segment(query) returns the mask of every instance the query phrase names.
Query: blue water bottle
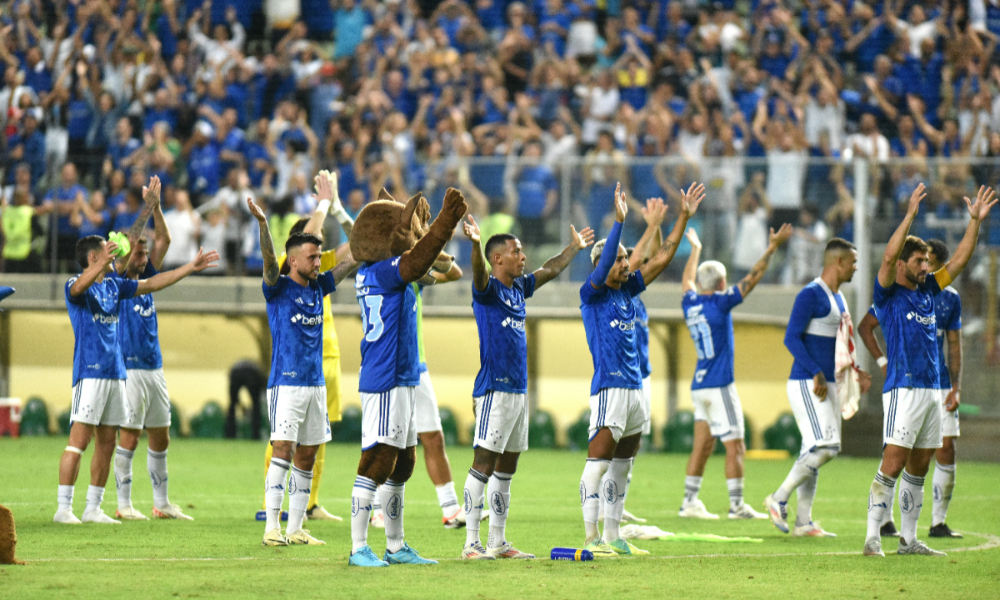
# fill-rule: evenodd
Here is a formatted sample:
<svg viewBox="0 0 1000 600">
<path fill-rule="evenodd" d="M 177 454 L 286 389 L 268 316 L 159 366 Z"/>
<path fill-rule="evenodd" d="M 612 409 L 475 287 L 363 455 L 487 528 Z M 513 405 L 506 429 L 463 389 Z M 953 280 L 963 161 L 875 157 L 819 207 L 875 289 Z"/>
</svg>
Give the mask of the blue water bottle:
<svg viewBox="0 0 1000 600">
<path fill-rule="evenodd" d="M 592 552 L 588 550 L 575 548 L 557 547 L 552 549 L 551 554 L 551 560 L 585 561 L 590 561 L 594 559 Z"/>
</svg>

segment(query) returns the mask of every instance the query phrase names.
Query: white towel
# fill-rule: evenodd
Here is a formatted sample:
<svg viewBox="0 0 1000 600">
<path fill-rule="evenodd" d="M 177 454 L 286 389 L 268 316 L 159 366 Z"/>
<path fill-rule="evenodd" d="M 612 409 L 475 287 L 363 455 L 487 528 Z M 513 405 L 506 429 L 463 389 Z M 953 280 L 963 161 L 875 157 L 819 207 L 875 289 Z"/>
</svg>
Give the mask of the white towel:
<svg viewBox="0 0 1000 600">
<path fill-rule="evenodd" d="M 861 396 L 854 338 L 853 324 L 849 313 L 845 306 L 837 333 L 835 355 L 835 375 L 838 399 L 844 419 L 850 419 L 858 410 Z"/>
</svg>

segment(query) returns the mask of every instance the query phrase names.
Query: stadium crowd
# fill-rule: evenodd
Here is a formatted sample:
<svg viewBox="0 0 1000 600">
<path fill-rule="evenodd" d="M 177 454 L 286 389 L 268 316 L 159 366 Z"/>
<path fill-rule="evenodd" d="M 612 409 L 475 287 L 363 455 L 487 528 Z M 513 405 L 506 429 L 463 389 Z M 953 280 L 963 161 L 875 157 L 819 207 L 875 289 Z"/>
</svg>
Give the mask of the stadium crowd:
<svg viewBox="0 0 1000 600">
<path fill-rule="evenodd" d="M 913 232 L 931 238 L 943 221 L 963 218 L 962 196 L 1000 182 L 998 162 L 933 162 L 927 158 L 1000 157 L 1000 7 L 992 0 L 719 0 L 443 0 L 284 0 L 14 0 L 0 7 L 2 222 L 4 271 L 74 270 L 73 251 L 80 236 L 127 229 L 141 212 L 143 184 L 154 174 L 164 183 L 164 211 L 173 240 L 164 269 L 188 263 L 201 245 L 221 251 L 215 274 L 259 273 L 263 265 L 255 223 L 244 200 L 251 195 L 265 206 L 277 247 L 297 218 L 316 207 L 309 183 L 321 168 L 338 172 L 342 202 L 352 217 L 384 186 L 398 199 L 422 190 L 436 215 L 448 186 L 461 187 L 486 234 L 516 229 L 527 246 L 557 242 L 565 203 L 576 224 L 605 233 L 614 219 L 607 200 L 620 180 L 634 202 L 661 195 L 676 210 L 681 188 L 696 179 L 708 182 L 708 200 L 698 223 L 715 257 L 730 258 L 739 277 L 768 245 L 768 225 L 798 223 L 782 278 L 792 284 L 812 278 L 828 237 L 853 238 L 853 173 L 845 160 L 862 155 L 872 160 L 874 214 L 898 219 L 917 183 L 930 180 L 928 206 Z M 625 234 L 634 240 L 644 227 L 640 210 L 632 210 Z"/>
</svg>

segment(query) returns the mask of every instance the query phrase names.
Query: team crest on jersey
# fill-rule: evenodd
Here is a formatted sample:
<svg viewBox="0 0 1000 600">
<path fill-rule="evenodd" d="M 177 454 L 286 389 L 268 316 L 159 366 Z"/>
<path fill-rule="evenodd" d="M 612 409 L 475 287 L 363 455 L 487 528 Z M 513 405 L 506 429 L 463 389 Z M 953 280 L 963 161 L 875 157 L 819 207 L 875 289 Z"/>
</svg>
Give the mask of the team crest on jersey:
<svg viewBox="0 0 1000 600">
<path fill-rule="evenodd" d="M 399 494 L 394 494 L 384 508 L 384 515 L 394 520 L 400 517 L 402 505 L 402 500 Z"/>
</svg>

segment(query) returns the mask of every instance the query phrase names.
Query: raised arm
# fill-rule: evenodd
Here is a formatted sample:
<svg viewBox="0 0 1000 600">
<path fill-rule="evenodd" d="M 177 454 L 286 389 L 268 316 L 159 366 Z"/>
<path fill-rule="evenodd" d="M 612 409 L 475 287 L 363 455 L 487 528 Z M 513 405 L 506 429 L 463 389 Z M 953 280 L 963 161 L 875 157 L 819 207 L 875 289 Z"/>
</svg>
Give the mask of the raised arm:
<svg viewBox="0 0 1000 600">
<path fill-rule="evenodd" d="M 958 407 L 960 403 L 960 399 L 962 370 L 962 341 L 961 330 L 950 330 L 946 332 L 948 343 L 948 367 L 952 390 L 946 395 L 945 408 L 949 411 L 955 411 Z"/>
<path fill-rule="evenodd" d="M 956 278 L 964 269 L 971 257 L 977 244 L 980 224 L 985 220 L 991 209 L 998 201 L 995 197 L 995 192 L 989 187 L 981 186 L 977 194 L 976 202 L 972 202 L 968 197 L 964 197 L 970 214 L 970 219 L 965 234 L 953 254 L 951 260 L 944 266 L 950 279 Z M 946 282 L 938 282 L 943 286 L 947 284 Z"/>
<path fill-rule="evenodd" d="M 341 281 L 356 271 L 359 265 L 354 259 L 348 247 L 347 254 L 342 258 L 338 254 L 338 263 L 331 271 L 334 277 L 335 283 L 339 285 Z"/>
<path fill-rule="evenodd" d="M 416 244 L 413 248 L 402 255 L 399 264 L 400 275 L 403 280 L 409 282 L 417 281 L 427 273 L 451 237 L 455 228 L 467 211 L 468 207 L 461 192 L 453 188 L 449 188 L 446 192 L 442 209 L 430 226 L 428 231 Z M 412 214 L 412 210 L 406 210 L 403 215 L 406 219 Z M 426 200 L 421 197 L 420 201 L 426 204 Z"/>
<path fill-rule="evenodd" d="M 116 265 L 116 269 L 119 274 L 123 273 L 131 258 L 132 251 L 136 246 L 139 238 L 141 237 L 146 224 L 152 215 L 155 209 L 159 206 L 161 185 L 159 178 L 154 175 L 151 179 L 149 185 L 143 188 L 143 193 L 144 205 L 138 217 L 128 231 L 127 235 L 130 245 L 130 252 L 119 261 Z"/>
<path fill-rule="evenodd" d="M 689 291 L 693 291 L 697 292 L 697 271 L 702 245 L 696 232 L 693 228 L 689 228 L 685 235 L 692 247 L 692 249 L 682 275 L 682 291 L 685 293 Z"/>
<path fill-rule="evenodd" d="M 259 239 L 263 260 L 263 278 L 265 283 L 269 286 L 273 286 L 277 283 L 280 271 L 273 244 L 269 231 L 266 217 L 262 209 L 254 202 L 252 198 L 248 198 L 247 202 L 250 213 L 257 219 L 260 231 L 259 234 Z"/>
<path fill-rule="evenodd" d="M 207 268 L 216 266 L 220 256 L 217 251 L 204 252 L 200 247 L 198 253 L 192 262 L 175 269 L 158 274 L 148 279 L 138 281 L 137 295 L 152 293 L 174 284 L 192 273 L 202 271 Z"/>
<path fill-rule="evenodd" d="M 473 273 L 473 283 L 477 291 L 484 292 L 488 286 L 489 274 L 481 243 L 481 236 L 479 227 L 471 214 L 466 216 L 466 222 L 463 223 L 463 232 L 469 239 L 472 243 L 472 254 L 471 258 Z"/>
<path fill-rule="evenodd" d="M 89 266 L 74 282 L 70 287 L 70 295 L 75 298 L 80 296 L 85 293 L 101 274 L 107 266 L 115 260 L 115 254 L 118 248 L 117 244 L 109 241 L 105 243 L 104 247 L 98 254 L 98 260 Z"/>
<path fill-rule="evenodd" d="M 164 216 L 161 205 L 157 203 L 153 211 L 154 231 L 154 239 L 151 252 L 149 258 L 150 261 L 157 270 L 161 268 L 165 255 L 172 241 Z"/>
<path fill-rule="evenodd" d="M 920 202 L 926 197 L 924 184 L 920 183 L 911 195 L 907 211 L 902 221 L 887 243 L 881 266 L 878 272 L 877 281 L 883 288 L 887 288 L 895 282 L 896 276 L 896 262 L 901 254 L 904 243 L 910 228 L 918 212 Z"/>
<path fill-rule="evenodd" d="M 622 190 L 620 181 L 616 186 L 614 197 L 614 203 L 616 211 L 616 220 L 602 250 L 598 263 L 589 278 L 590 285 L 595 289 L 599 289 L 604 286 L 612 268 L 617 259 L 621 236 L 623 223 L 628 211 L 628 207 Z"/>
<path fill-rule="evenodd" d="M 662 223 L 667 213 L 668 208 L 661 198 L 653 198 L 646 201 L 646 206 L 641 209 L 642 215 L 648 227 L 635 245 L 632 253 L 629 258 L 630 267 L 633 271 L 638 269 L 649 255 L 656 251 L 662 243 L 662 239 L 656 241 L 657 237 L 662 236 L 661 229 Z M 650 247 L 655 243 L 656 247 L 650 253 Z"/>
<path fill-rule="evenodd" d="M 684 194 L 681 204 L 681 211 L 673 229 L 659 250 L 651 257 L 650 261 L 640 268 L 644 281 L 647 285 L 656 279 L 671 261 L 675 255 L 677 247 L 686 229 L 688 221 L 695 213 L 699 205 L 705 197 L 705 185 L 694 182 Z"/>
<path fill-rule="evenodd" d="M 793 230 L 790 224 L 784 223 L 776 233 L 772 227 L 770 230 L 768 246 L 761 258 L 755 263 L 751 270 L 738 284 L 741 295 L 745 298 L 754 288 L 759 282 L 768 268 L 770 260 L 776 250 L 788 240 L 791 235 Z"/>
<path fill-rule="evenodd" d="M 571 223 L 570 242 L 561 253 L 549 259 L 538 269 L 534 273 L 536 281 L 535 290 L 558 276 L 572 261 L 578 252 L 593 244 L 595 235 L 592 229 L 588 227 L 578 233 Z"/>
</svg>

